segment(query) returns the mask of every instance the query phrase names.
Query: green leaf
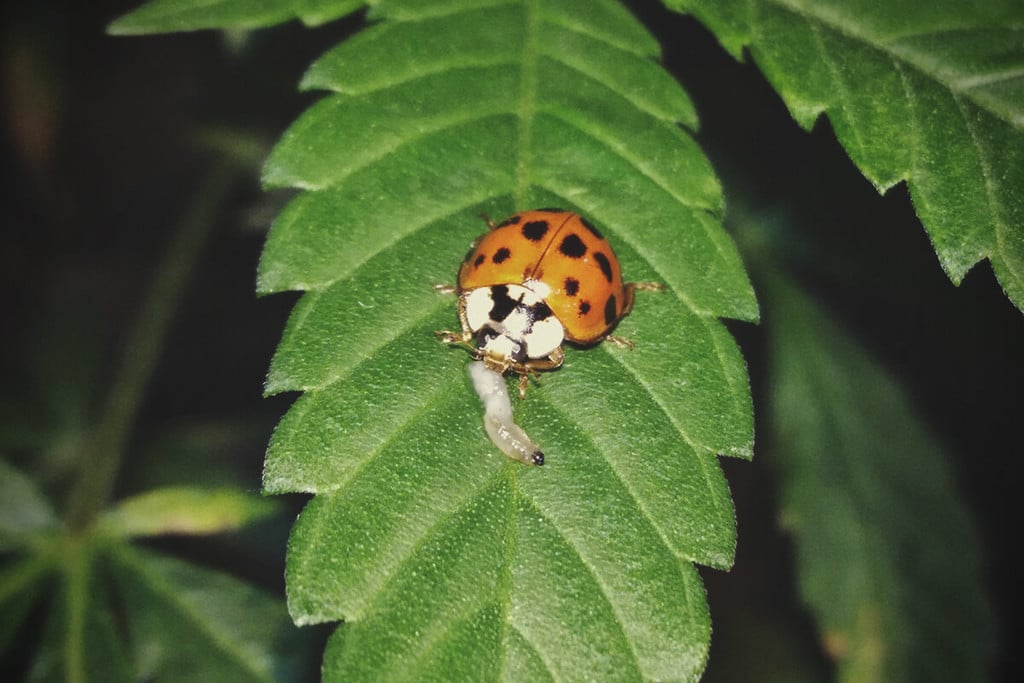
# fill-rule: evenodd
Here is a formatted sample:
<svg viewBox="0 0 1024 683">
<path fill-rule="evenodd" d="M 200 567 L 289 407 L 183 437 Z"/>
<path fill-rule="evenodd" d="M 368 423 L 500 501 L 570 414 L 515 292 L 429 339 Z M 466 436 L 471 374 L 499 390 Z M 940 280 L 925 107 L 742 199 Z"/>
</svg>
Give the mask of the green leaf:
<svg viewBox="0 0 1024 683">
<path fill-rule="evenodd" d="M 827 650 L 838 660 L 840 681 L 986 681 L 986 666 L 992 649 L 994 624 L 982 591 L 981 553 L 966 510 L 954 484 L 947 455 L 895 381 L 823 312 L 785 280 L 770 280 L 764 291 L 774 366 L 769 382 L 781 475 L 783 524 L 795 535 L 801 593 L 815 614 Z"/>
<path fill-rule="evenodd" d="M 267 681 L 298 679 L 306 652 L 282 602 L 236 579 L 177 560 L 143 551 L 103 533 L 86 532 L 79 535 L 52 535 L 36 544 L 33 555 L 15 559 L 0 571 L 0 608 L 5 616 L 0 631 L 0 652 L 10 646 L 33 607 L 50 593 L 56 594 L 45 603 L 48 613 L 40 644 L 34 653 L 28 680 L 94 681 L 167 680 Z"/>
<path fill-rule="evenodd" d="M 117 19 L 109 25 L 108 30 L 111 34 L 126 35 L 196 30 L 216 28 L 247 29 L 270 26 L 298 18 L 308 25 L 317 25 L 346 15 L 367 4 L 366 0 L 151 0 L 143 6 Z"/>
<path fill-rule="evenodd" d="M 131 672 L 131 664 L 117 630 L 106 582 L 98 573 L 95 549 L 90 543 L 70 539 L 61 549 L 62 572 L 40 645 L 34 657 L 28 680 L 35 681 L 117 682 L 135 680 Z"/>
<path fill-rule="evenodd" d="M 19 470 L 0 459 L 0 552 L 25 542 L 34 534 L 42 530 L 56 528 L 57 519 L 49 502 L 39 490 L 34 481 Z"/>
<path fill-rule="evenodd" d="M 99 526 L 104 532 L 119 536 L 146 536 L 168 534 L 212 534 L 233 530 L 271 514 L 276 508 L 271 502 L 230 488 L 210 489 L 195 487 L 168 487 L 147 492 L 122 501 L 101 514 Z"/>
<path fill-rule="evenodd" d="M 302 291 L 269 371 L 267 392 L 304 391 L 274 433 L 263 478 L 267 492 L 315 492 L 293 530 L 288 559 L 289 609 L 298 624 L 345 620 L 330 641 L 324 663 L 325 680 L 456 678 L 480 679 L 607 678 L 696 679 L 703 668 L 710 635 L 706 601 L 693 563 L 729 567 L 735 547 L 734 509 L 716 454 L 751 457 L 751 402 L 743 359 L 718 317 L 757 319 L 757 306 L 734 245 L 721 226 L 720 186 L 696 143 L 678 124 L 696 127 L 693 106 L 655 61 L 658 47 L 643 27 L 616 2 L 463 2 L 381 2 L 374 25 L 327 53 L 307 72 L 303 86 L 331 91 L 291 127 L 266 163 L 267 184 L 305 189 L 285 208 L 268 237 L 258 274 L 259 292 Z M 498 453 L 481 429 L 482 408 L 465 373 L 468 355 L 437 342 L 433 332 L 457 325 L 454 300 L 433 287 L 452 280 L 469 244 L 486 229 L 479 217 L 539 206 L 560 206 L 586 214 L 611 239 L 629 280 L 665 282 L 669 292 L 639 292 L 635 309 L 616 329 L 637 347 L 568 348 L 564 367 L 537 380 L 516 416 L 549 456 L 544 468 L 525 468 Z"/>
<path fill-rule="evenodd" d="M 218 681 L 257 681 L 294 680 L 295 672 L 288 667 L 290 657 L 296 656 L 296 632 L 282 604 L 263 592 L 228 576 L 121 544 L 111 554 L 113 569 L 125 598 L 125 607 L 139 679 L 157 681 L 205 680 Z"/>
<path fill-rule="evenodd" d="M 957 284 L 980 259 L 988 258 L 1009 299 L 1024 310 L 1024 133 L 1024 5 L 1017 0 L 989 0 L 967 3 L 957 0 L 917 0 L 910 2 L 819 0 L 798 3 L 781 0 L 746 2 L 666 0 L 665 5 L 696 15 L 736 57 L 745 46 L 787 104 L 796 120 L 808 130 L 822 112 L 827 114 L 837 136 L 864 175 L 882 191 L 903 180 L 948 277 Z"/>
<path fill-rule="evenodd" d="M 33 606 L 40 597 L 46 580 L 54 570 L 54 558 L 41 556 L 19 558 L 5 563 L 0 569 L 0 614 L 4 615 L 0 623 L 0 653 L 5 653 L 18 636 L 24 622 Z"/>
</svg>

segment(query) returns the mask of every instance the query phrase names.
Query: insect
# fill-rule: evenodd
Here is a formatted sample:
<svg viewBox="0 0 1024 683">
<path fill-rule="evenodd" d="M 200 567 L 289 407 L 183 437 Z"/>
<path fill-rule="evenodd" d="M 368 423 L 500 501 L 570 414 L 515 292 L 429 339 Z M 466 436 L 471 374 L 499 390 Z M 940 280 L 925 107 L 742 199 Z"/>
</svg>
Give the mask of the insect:
<svg viewBox="0 0 1024 683">
<path fill-rule="evenodd" d="M 609 335 L 612 329 L 632 309 L 635 289 L 664 289 L 657 283 L 623 283 L 618 259 L 600 231 L 579 214 L 557 209 L 541 209 L 519 212 L 496 224 L 488 223 L 490 230 L 476 240 L 461 265 L 458 277 L 458 313 L 463 332 L 437 332 L 445 342 L 464 346 L 489 369 L 499 374 L 511 372 L 519 375 L 519 396 L 525 397 L 529 376 L 557 368 L 564 362 L 563 341 L 592 346 L 606 338 L 629 347 L 632 343 Z"/>
<path fill-rule="evenodd" d="M 507 385 L 501 374 L 490 369 L 480 360 L 470 362 L 468 369 L 471 380 L 485 408 L 483 423 L 485 430 L 494 445 L 503 453 L 509 457 L 520 462 L 539 466 L 544 464 L 544 453 L 513 420 L 512 408 Z"/>
</svg>

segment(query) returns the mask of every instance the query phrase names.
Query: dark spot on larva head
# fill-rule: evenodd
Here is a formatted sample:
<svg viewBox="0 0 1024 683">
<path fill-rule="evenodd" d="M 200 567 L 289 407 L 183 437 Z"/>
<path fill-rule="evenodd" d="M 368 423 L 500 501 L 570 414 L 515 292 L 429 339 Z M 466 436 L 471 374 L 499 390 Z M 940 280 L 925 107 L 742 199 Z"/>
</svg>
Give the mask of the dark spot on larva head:
<svg viewBox="0 0 1024 683">
<path fill-rule="evenodd" d="M 549 225 L 547 221 L 532 221 L 523 225 L 522 230 L 523 236 L 528 240 L 536 242 L 543 238 L 548 231 Z"/>
<path fill-rule="evenodd" d="M 591 304 L 587 301 L 581 301 L 579 305 L 579 315 L 584 316 L 588 314 L 591 308 Z"/>
<path fill-rule="evenodd" d="M 517 307 L 517 301 L 508 295 L 508 287 L 504 285 L 491 286 L 491 296 L 493 303 L 492 307 L 489 313 L 489 318 L 496 322 L 502 322 Z"/>
<path fill-rule="evenodd" d="M 542 466 L 544 463 L 544 456 L 543 452 L 538 450 L 533 453 L 531 457 L 533 464 L 537 466 Z"/>
<path fill-rule="evenodd" d="M 579 281 L 574 278 L 569 277 L 565 280 L 563 285 L 565 293 L 569 296 L 572 297 L 576 296 L 579 290 Z"/>
<path fill-rule="evenodd" d="M 580 216 L 579 219 L 582 224 L 598 239 L 604 239 L 602 233 L 591 223 L 584 217 Z"/>
<path fill-rule="evenodd" d="M 509 217 L 499 223 L 495 227 L 495 229 L 517 224 L 521 221 L 521 217 L 518 213 L 514 215 Z"/>
<path fill-rule="evenodd" d="M 608 258 L 602 252 L 595 252 L 592 257 L 597 261 L 599 266 L 607 281 L 611 283 L 613 279 L 612 269 Z"/>
<path fill-rule="evenodd" d="M 477 256 L 474 260 L 474 267 L 478 267 L 483 264 L 486 259 L 483 253 L 477 255 Z"/>
<path fill-rule="evenodd" d="M 581 258 L 586 254 L 587 250 L 586 246 L 579 236 L 574 233 L 571 233 L 564 238 L 559 247 L 559 251 L 565 256 L 576 259 Z"/>
<path fill-rule="evenodd" d="M 604 310 L 604 317 L 606 325 L 610 326 L 617 320 L 617 303 L 615 295 L 611 295 L 606 302 Z"/>
<path fill-rule="evenodd" d="M 493 255 L 492 259 L 495 264 L 501 264 L 511 256 L 511 253 L 509 249 L 505 247 L 501 247 Z"/>
</svg>

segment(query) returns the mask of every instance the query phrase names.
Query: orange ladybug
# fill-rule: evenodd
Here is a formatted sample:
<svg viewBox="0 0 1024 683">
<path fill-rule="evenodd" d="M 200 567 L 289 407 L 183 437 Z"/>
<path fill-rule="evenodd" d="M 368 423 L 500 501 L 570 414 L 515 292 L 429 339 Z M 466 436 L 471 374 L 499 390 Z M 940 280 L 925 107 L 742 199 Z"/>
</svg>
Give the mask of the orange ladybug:
<svg viewBox="0 0 1024 683">
<path fill-rule="evenodd" d="M 524 394 L 529 373 L 560 367 L 564 357 L 561 345 L 564 340 L 584 345 L 595 344 L 608 337 L 611 330 L 632 309 L 635 288 L 662 289 L 660 285 L 649 283 L 623 283 L 618 258 L 600 231 L 579 214 L 557 209 L 540 209 L 517 213 L 495 225 L 475 241 L 460 267 L 457 286 L 459 315 L 463 333 L 439 332 L 445 342 L 463 344 L 489 368 L 501 374 L 510 370 L 520 375 L 520 394 Z"/>
</svg>

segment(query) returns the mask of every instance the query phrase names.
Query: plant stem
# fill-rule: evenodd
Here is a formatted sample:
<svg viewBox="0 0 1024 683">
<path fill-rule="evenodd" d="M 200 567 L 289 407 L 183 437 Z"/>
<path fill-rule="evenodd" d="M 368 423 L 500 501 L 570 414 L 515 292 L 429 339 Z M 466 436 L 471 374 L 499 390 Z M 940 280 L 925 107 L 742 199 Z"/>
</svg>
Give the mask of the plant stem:
<svg viewBox="0 0 1024 683">
<path fill-rule="evenodd" d="M 103 410 L 82 459 L 82 467 L 70 498 L 68 524 L 73 530 L 87 527 L 110 499 L 130 435 L 148 385 L 164 347 L 169 329 L 193 272 L 217 218 L 217 212 L 237 172 L 238 164 L 221 160 L 207 175 L 183 218 L 154 276 L 130 335 Z"/>
<path fill-rule="evenodd" d="M 63 651 L 67 683 L 84 683 L 88 680 L 84 642 L 86 638 L 87 614 L 91 597 L 89 589 L 90 576 L 93 570 L 91 552 L 88 544 L 70 537 L 64 549 L 65 592 L 65 619 L 66 631 L 64 635 Z"/>
</svg>

